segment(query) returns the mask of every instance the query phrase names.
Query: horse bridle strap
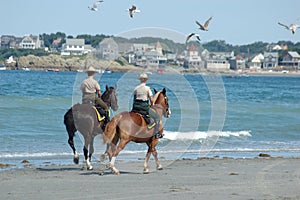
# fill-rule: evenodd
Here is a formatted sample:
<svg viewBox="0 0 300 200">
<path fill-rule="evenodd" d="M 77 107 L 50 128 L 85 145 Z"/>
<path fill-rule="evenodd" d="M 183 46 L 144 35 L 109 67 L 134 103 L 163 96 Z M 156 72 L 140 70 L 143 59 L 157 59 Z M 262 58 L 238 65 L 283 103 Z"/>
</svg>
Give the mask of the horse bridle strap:
<svg viewBox="0 0 300 200">
<path fill-rule="evenodd" d="M 168 111 L 168 107 L 167 109 L 162 108 L 164 107 L 158 104 L 156 104 L 151 107 L 155 107 L 159 109 L 163 110 L 163 112 L 167 112 Z"/>
</svg>

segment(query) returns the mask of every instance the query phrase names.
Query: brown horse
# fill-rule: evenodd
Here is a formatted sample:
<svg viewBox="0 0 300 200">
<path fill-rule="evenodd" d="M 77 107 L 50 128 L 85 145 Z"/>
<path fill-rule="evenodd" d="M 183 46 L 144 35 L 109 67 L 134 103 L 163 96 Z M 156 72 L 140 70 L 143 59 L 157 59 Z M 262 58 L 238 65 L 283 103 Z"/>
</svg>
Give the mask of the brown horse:
<svg viewBox="0 0 300 200">
<path fill-rule="evenodd" d="M 109 155 L 110 161 L 110 168 L 114 174 L 119 174 L 119 170 L 116 169 L 114 165 L 116 157 L 123 148 L 131 141 L 138 143 L 146 143 L 148 146 L 148 152 L 147 152 L 144 164 L 144 173 L 149 173 L 148 163 L 151 153 L 154 156 L 158 170 L 161 170 L 162 168 L 157 156 L 156 148 L 155 148 L 158 143 L 158 138 L 154 137 L 154 129 L 148 129 L 147 125 L 143 117 L 139 114 L 132 112 L 123 112 L 112 118 L 112 119 L 107 125 L 103 134 L 103 141 L 108 144 L 107 154 Z M 171 114 L 171 112 L 169 108 L 168 99 L 165 88 L 161 91 L 157 92 L 154 96 L 154 105 L 151 107 L 160 115 L 160 134 L 164 133 L 163 132 L 162 121 L 162 116 L 169 118 Z"/>
<path fill-rule="evenodd" d="M 74 159 L 73 160 L 75 164 L 79 164 L 79 157 L 77 152 L 75 148 L 73 139 L 76 131 L 78 130 L 84 137 L 84 149 L 83 147 L 84 156 L 88 170 L 94 169 L 90 163 L 91 158 L 94 151 L 93 145 L 95 136 L 99 134 L 103 133 L 102 127 L 105 120 L 98 121 L 98 117 L 93 106 L 90 104 L 76 104 L 68 110 L 64 116 L 64 123 L 69 136 L 68 142 L 73 151 L 74 155 Z M 110 87 L 106 86 L 106 90 L 101 97 L 104 102 L 115 111 L 118 109 L 117 99 L 115 91 L 116 91 L 116 87 Z"/>
</svg>

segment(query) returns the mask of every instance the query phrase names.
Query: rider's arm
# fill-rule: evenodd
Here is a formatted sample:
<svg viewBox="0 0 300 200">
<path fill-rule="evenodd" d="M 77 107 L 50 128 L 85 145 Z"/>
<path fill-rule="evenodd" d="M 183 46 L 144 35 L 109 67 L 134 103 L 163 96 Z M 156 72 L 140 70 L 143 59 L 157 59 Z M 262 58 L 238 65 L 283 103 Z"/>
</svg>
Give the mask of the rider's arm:
<svg viewBox="0 0 300 200">
<path fill-rule="evenodd" d="M 150 104 L 150 106 L 152 106 L 154 102 L 153 101 L 153 97 L 151 96 L 149 96 Z"/>
<path fill-rule="evenodd" d="M 101 92 L 102 91 L 98 90 L 96 92 L 99 98 L 101 98 Z"/>
</svg>

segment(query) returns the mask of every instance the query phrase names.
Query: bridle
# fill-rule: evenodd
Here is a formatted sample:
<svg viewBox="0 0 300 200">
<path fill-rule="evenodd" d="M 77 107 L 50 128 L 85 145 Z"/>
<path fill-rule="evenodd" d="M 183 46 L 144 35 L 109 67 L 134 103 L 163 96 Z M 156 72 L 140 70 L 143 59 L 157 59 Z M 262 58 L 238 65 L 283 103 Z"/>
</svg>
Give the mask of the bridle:
<svg viewBox="0 0 300 200">
<path fill-rule="evenodd" d="M 163 112 L 164 117 L 169 117 L 170 115 L 170 111 L 169 107 L 168 100 L 167 96 L 163 95 L 164 97 L 164 103 L 166 106 L 166 108 L 163 108 L 165 107 L 159 104 L 155 104 L 152 106 L 162 110 Z"/>
</svg>

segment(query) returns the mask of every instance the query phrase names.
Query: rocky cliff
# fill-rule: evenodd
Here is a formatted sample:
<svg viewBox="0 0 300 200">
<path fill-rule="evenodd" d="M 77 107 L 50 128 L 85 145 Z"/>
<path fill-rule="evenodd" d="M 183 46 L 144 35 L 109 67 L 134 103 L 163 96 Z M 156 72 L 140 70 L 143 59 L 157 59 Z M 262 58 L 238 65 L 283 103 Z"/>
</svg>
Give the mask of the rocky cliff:
<svg viewBox="0 0 300 200">
<path fill-rule="evenodd" d="M 64 56 L 52 54 L 48 56 L 37 56 L 31 55 L 20 57 L 18 60 L 18 66 L 17 64 L 18 69 L 22 69 L 22 67 L 26 66 L 32 70 L 38 70 L 57 69 L 61 71 L 71 71 L 84 70 L 91 66 L 97 69 L 102 70 L 109 69 L 112 71 L 124 72 L 133 70 L 138 71 L 142 70 L 142 69 L 129 64 L 124 58 L 120 58 L 118 62 L 114 61 L 110 61 L 99 59 L 95 57 L 90 55 L 78 56 Z M 6 66 L 11 69 L 15 69 L 16 67 L 15 63 L 11 63 Z"/>
</svg>

